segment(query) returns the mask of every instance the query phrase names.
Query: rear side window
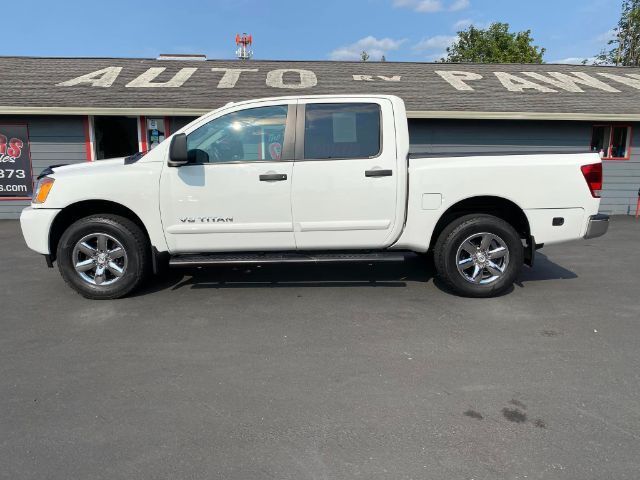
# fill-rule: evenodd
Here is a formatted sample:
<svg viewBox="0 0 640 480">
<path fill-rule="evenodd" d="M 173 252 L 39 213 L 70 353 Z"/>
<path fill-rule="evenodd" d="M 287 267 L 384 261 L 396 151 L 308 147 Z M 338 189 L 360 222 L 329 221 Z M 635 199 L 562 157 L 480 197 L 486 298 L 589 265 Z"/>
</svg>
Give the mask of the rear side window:
<svg viewBox="0 0 640 480">
<path fill-rule="evenodd" d="M 379 104 L 355 103 L 351 104 L 342 103 L 338 104 L 307 104 L 305 118 L 304 159 L 359 159 L 376 157 L 380 152 L 381 148 L 380 108 Z"/>
</svg>

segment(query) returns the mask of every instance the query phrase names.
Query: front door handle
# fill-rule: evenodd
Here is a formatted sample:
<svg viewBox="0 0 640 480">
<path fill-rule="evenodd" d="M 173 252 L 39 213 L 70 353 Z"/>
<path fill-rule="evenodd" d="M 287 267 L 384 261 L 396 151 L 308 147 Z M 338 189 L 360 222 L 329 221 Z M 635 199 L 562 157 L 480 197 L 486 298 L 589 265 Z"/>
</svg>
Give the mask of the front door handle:
<svg viewBox="0 0 640 480">
<path fill-rule="evenodd" d="M 365 177 L 379 177 L 392 176 L 393 172 L 392 170 L 388 169 L 375 169 L 373 170 L 369 170 L 365 171 Z"/>
<path fill-rule="evenodd" d="M 259 177 L 260 181 L 283 181 L 287 180 L 287 174 L 261 174 Z"/>
</svg>

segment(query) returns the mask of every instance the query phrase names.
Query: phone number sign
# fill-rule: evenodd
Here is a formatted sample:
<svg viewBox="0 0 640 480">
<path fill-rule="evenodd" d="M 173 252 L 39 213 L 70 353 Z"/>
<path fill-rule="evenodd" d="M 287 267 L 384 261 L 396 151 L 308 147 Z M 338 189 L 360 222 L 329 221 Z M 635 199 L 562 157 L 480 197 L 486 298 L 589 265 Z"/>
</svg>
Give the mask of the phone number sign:
<svg viewBox="0 0 640 480">
<path fill-rule="evenodd" d="M 33 188 L 31 160 L 29 149 L 28 127 L 23 124 L 0 124 L 0 198 L 31 198 Z"/>
</svg>

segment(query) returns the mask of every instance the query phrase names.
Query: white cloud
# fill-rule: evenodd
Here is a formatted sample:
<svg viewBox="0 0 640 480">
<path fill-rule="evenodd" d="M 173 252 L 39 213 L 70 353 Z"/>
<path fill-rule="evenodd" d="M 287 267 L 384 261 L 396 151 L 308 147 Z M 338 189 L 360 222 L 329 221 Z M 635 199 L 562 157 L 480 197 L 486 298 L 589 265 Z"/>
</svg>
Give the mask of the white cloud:
<svg viewBox="0 0 640 480">
<path fill-rule="evenodd" d="M 437 61 L 447 56 L 446 49 L 452 45 L 457 40 L 458 36 L 441 35 L 425 38 L 412 46 L 412 50 L 419 54 L 423 55 L 425 60 L 430 61 Z"/>
<path fill-rule="evenodd" d="M 453 2 L 449 8 L 450 11 L 458 11 L 466 9 L 470 7 L 470 0 L 457 0 Z"/>
<path fill-rule="evenodd" d="M 453 30 L 456 31 L 465 30 L 469 27 L 473 25 L 475 27 L 479 29 L 484 29 L 488 28 L 491 24 L 491 22 L 483 22 L 475 21 L 471 19 L 462 19 L 458 21 L 453 25 Z"/>
<path fill-rule="evenodd" d="M 426 13 L 431 13 L 443 10 L 444 8 L 441 0 L 394 0 L 393 5 L 400 8 L 410 8 L 416 11 Z"/>
<path fill-rule="evenodd" d="M 434 50 L 443 51 L 454 43 L 458 36 L 438 35 L 429 38 L 425 38 L 420 41 L 412 47 L 414 51 L 421 52 L 433 52 Z"/>
<path fill-rule="evenodd" d="M 616 37 L 616 31 L 613 29 L 610 30 L 597 36 L 594 40 L 598 43 L 607 43 L 611 40 L 615 39 Z"/>
<path fill-rule="evenodd" d="M 386 38 L 378 39 L 372 36 L 367 36 L 351 44 L 340 47 L 330 52 L 329 57 L 332 60 L 359 60 L 362 51 L 366 51 L 372 60 L 379 60 L 383 55 L 387 55 L 391 51 L 398 50 L 402 44 L 406 42 L 406 39 L 396 39 Z"/>
<path fill-rule="evenodd" d="M 443 6 L 441 0 L 420 0 L 415 7 L 415 11 L 423 13 L 432 13 L 437 12 L 443 10 Z"/>
<path fill-rule="evenodd" d="M 587 65 L 591 65 L 595 62 L 596 58 L 594 57 L 570 57 L 556 60 L 548 63 L 555 64 L 581 64 L 587 59 Z"/>
<path fill-rule="evenodd" d="M 393 6 L 401 8 L 409 8 L 421 13 L 433 13 L 445 10 L 452 11 L 460 11 L 466 9 L 470 6 L 470 0 L 454 0 L 446 5 L 442 0 L 393 0 Z"/>
<path fill-rule="evenodd" d="M 453 27 L 454 30 L 458 31 L 467 29 L 468 27 L 474 24 L 474 22 L 470 19 L 461 19 L 454 24 Z"/>
</svg>

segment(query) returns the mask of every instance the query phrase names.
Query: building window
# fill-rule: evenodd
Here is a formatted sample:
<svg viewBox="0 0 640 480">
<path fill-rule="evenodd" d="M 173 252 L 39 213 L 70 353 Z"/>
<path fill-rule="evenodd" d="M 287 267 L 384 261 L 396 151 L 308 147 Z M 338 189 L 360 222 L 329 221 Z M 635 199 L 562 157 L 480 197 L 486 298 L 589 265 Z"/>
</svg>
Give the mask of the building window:
<svg viewBox="0 0 640 480">
<path fill-rule="evenodd" d="M 607 160 L 629 160 L 630 156 L 632 131 L 630 126 L 610 125 L 598 125 L 593 127 L 591 143 L 590 147 L 591 151 L 599 153 L 602 159 Z"/>
<path fill-rule="evenodd" d="M 165 139 L 165 118 L 152 118 L 146 117 L 146 136 L 147 148 L 150 150 L 154 148 Z"/>
</svg>

